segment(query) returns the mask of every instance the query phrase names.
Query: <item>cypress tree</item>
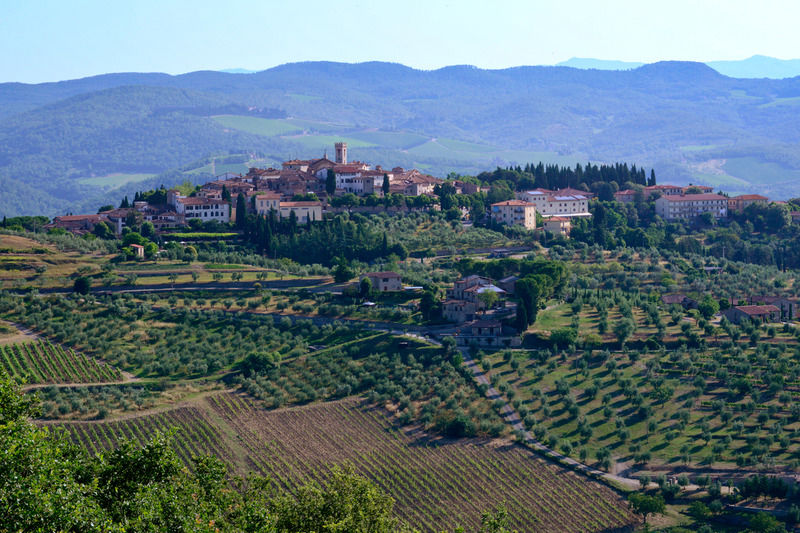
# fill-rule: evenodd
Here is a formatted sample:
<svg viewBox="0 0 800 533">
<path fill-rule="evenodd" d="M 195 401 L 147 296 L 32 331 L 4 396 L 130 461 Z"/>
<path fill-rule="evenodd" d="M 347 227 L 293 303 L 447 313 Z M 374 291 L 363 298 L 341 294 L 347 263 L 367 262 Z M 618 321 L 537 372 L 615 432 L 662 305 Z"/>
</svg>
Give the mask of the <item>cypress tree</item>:
<svg viewBox="0 0 800 533">
<path fill-rule="evenodd" d="M 247 210 L 246 205 L 246 201 L 243 193 L 239 193 L 237 197 L 236 210 L 236 225 L 237 229 L 242 230 L 246 227 L 246 216 Z"/>
<path fill-rule="evenodd" d="M 331 169 L 327 170 L 326 182 L 325 186 L 326 192 L 329 196 L 333 196 L 335 192 L 336 188 L 336 177 L 335 172 Z"/>
</svg>

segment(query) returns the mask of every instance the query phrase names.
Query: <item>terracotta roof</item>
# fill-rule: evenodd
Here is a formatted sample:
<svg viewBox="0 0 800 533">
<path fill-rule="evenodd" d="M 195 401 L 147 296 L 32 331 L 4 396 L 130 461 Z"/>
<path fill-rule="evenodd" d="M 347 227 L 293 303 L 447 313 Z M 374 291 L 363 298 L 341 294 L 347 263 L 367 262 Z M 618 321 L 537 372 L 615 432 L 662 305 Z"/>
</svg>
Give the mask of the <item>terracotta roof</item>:
<svg viewBox="0 0 800 533">
<path fill-rule="evenodd" d="M 747 306 L 736 306 L 733 308 L 752 316 L 776 313 L 780 312 L 780 309 L 773 305 L 749 305 Z"/>
<path fill-rule="evenodd" d="M 256 193 L 256 197 L 258 197 L 277 198 L 278 200 L 282 196 L 278 193 L 270 191 L 259 191 Z"/>
<path fill-rule="evenodd" d="M 279 207 L 308 207 L 321 206 L 323 202 L 315 201 L 298 201 L 296 202 L 281 202 Z"/>
<path fill-rule="evenodd" d="M 535 207 L 535 204 L 528 202 L 520 200 L 508 200 L 506 201 L 500 202 L 492 204 L 491 203 L 492 207 L 497 206 L 508 206 Z"/>
<path fill-rule="evenodd" d="M 471 327 L 492 328 L 496 328 L 501 327 L 501 322 L 494 320 L 478 320 L 473 322 L 468 325 Z"/>
<path fill-rule="evenodd" d="M 545 218 L 544 222 L 554 221 L 557 222 L 568 222 L 571 220 L 568 218 L 557 216 L 552 216 L 548 218 Z"/>
<path fill-rule="evenodd" d="M 704 193 L 700 194 L 690 194 L 679 196 L 671 196 L 661 197 L 666 199 L 671 202 L 679 202 L 700 201 L 723 200 L 727 202 L 727 198 L 718 194 L 712 193 Z"/>
<path fill-rule="evenodd" d="M 90 221 L 98 221 L 102 220 L 107 219 L 106 214 L 89 214 L 87 215 L 72 215 L 58 216 L 53 219 L 54 222 L 67 222 Z"/>
<path fill-rule="evenodd" d="M 365 276 L 372 277 L 378 277 L 395 278 L 399 278 L 403 277 L 399 274 L 391 271 L 385 271 L 383 272 L 371 272 L 365 273 Z"/>
<path fill-rule="evenodd" d="M 683 294 L 677 293 L 679 294 L 668 294 L 662 295 L 661 299 L 663 303 L 670 304 L 679 304 L 683 302 L 687 297 Z"/>
<path fill-rule="evenodd" d="M 197 197 L 189 197 L 185 198 L 179 198 L 177 201 L 182 204 L 187 205 L 200 205 L 223 204 L 228 204 L 228 201 L 215 200 L 207 198 Z"/>
<path fill-rule="evenodd" d="M 739 195 L 731 199 L 738 200 L 768 200 L 768 197 L 755 194 L 747 194 L 743 195 Z"/>
</svg>

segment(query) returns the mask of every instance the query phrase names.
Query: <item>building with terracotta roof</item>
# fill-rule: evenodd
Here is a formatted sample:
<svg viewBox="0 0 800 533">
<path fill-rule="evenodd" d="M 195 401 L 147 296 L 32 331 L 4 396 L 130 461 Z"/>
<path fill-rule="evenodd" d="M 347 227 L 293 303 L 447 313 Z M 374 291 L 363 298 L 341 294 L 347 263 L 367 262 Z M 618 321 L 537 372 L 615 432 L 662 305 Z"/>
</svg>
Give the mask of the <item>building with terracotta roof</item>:
<svg viewBox="0 0 800 533">
<path fill-rule="evenodd" d="M 533 204 L 538 212 L 544 216 L 554 215 L 561 216 L 590 216 L 588 205 L 589 197 L 581 191 L 577 194 L 574 189 L 569 189 L 570 193 L 564 192 L 565 190 L 554 191 L 545 189 L 538 188 L 532 190 L 521 192 L 516 194 L 516 198 Z"/>
<path fill-rule="evenodd" d="M 555 216 L 550 216 L 552 217 L 545 218 L 543 222 L 543 229 L 556 235 L 568 236 L 571 230 L 571 219 L 567 217 Z"/>
<path fill-rule="evenodd" d="M 367 272 L 363 277 L 368 278 L 372 284 L 373 290 L 380 292 L 401 291 L 402 289 L 402 276 L 396 272 L 388 271 L 382 272 Z"/>
<path fill-rule="evenodd" d="M 731 323 L 740 324 L 747 320 L 754 322 L 772 322 L 779 321 L 781 317 L 781 310 L 774 305 L 749 305 L 745 306 L 735 306 L 726 310 L 722 313 Z"/>
<path fill-rule="evenodd" d="M 105 214 L 89 214 L 87 215 L 68 215 L 55 217 L 51 223 L 45 226 L 45 228 L 59 228 L 77 234 L 85 234 L 93 231 L 95 225 L 101 222 L 108 224 L 110 229 L 114 230 L 114 225 Z"/>
<path fill-rule="evenodd" d="M 532 203 L 521 200 L 510 200 L 491 204 L 490 215 L 492 220 L 498 223 L 508 225 L 520 225 L 527 229 L 536 229 L 536 206 Z"/>
<path fill-rule="evenodd" d="M 761 205 L 767 205 L 769 201 L 768 197 L 755 194 L 748 194 L 744 195 L 740 195 L 735 197 L 728 198 L 728 212 L 742 212 L 749 206 L 754 204 Z"/>
<path fill-rule="evenodd" d="M 662 196 L 656 200 L 656 214 L 667 220 L 686 219 L 691 219 L 699 216 L 705 213 L 710 213 L 716 218 L 722 218 L 727 216 L 728 202 L 727 198 L 718 194 L 708 193 L 701 194 L 673 195 Z"/>
<path fill-rule="evenodd" d="M 218 199 L 199 197 L 186 197 L 181 195 L 176 191 L 168 191 L 167 198 L 168 204 L 173 207 L 176 213 L 184 216 L 186 220 L 197 219 L 204 221 L 214 220 L 225 223 L 230 222 L 230 203 L 224 200 Z"/>
</svg>

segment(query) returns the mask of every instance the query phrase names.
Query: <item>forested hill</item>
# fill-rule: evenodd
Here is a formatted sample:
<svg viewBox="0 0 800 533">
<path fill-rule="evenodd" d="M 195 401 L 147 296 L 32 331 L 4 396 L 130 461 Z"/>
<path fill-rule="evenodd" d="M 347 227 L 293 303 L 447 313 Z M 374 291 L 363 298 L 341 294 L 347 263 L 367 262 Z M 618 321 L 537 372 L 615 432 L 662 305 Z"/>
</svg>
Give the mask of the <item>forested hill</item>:
<svg viewBox="0 0 800 533">
<path fill-rule="evenodd" d="M 160 74 L 114 74 L 41 85 L 0 83 L 0 185 L 7 193 L 0 196 L 0 214 L 75 212 L 108 197 L 117 197 L 136 180 L 183 181 L 189 164 L 208 158 L 244 154 L 230 170 L 246 164 L 273 164 L 284 158 L 317 156 L 336 139 L 348 141 L 353 157 L 387 165 L 418 166 L 439 175 L 452 171 L 474 174 L 500 166 L 540 161 L 559 163 L 624 160 L 656 169 L 661 180 L 710 184 L 734 192 L 764 192 L 776 198 L 797 195 L 800 176 L 800 113 L 800 77 L 782 80 L 729 79 L 701 63 L 663 62 L 624 71 L 583 70 L 564 67 L 519 67 L 494 71 L 459 65 L 425 72 L 394 63 L 292 63 L 249 75 L 204 71 L 175 76 Z"/>
</svg>

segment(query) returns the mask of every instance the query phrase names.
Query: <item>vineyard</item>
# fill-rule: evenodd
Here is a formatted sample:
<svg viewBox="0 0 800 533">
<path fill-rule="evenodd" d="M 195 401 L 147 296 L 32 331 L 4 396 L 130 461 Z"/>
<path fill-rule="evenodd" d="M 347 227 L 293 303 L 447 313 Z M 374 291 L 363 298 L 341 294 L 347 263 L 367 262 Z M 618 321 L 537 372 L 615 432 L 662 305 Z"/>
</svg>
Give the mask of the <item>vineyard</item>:
<svg viewBox="0 0 800 533">
<path fill-rule="evenodd" d="M 191 406 L 117 421 L 59 423 L 56 428 L 94 454 L 110 449 L 122 438 L 142 443 L 159 431 L 175 430 L 174 447 L 185 464 L 191 467 L 193 455 L 213 453 L 238 473 L 255 472 L 272 478 L 279 489 L 291 491 L 309 481 L 323 482 L 335 465 L 349 465 L 396 499 L 396 511 L 403 520 L 424 531 L 439 531 L 459 525 L 469 530 L 478 530 L 482 512 L 504 502 L 513 520 L 513 527 L 522 531 L 605 531 L 623 528 L 637 522 L 622 498 L 608 487 L 544 461 L 522 447 L 497 439 L 437 439 L 423 432 L 396 425 L 383 409 L 357 398 L 264 412 L 253 399 L 238 394 L 221 392 Z"/>
<path fill-rule="evenodd" d="M 89 383 L 121 381 L 122 375 L 119 370 L 67 348 L 45 341 L 28 342 L 0 345 L 0 367 L 13 378 L 32 384 L 47 383 Z"/>
<path fill-rule="evenodd" d="M 62 431 L 74 442 L 81 445 L 91 453 L 100 453 L 114 448 L 122 438 L 143 445 L 158 432 L 166 433 L 174 430 L 173 447 L 180 458 L 188 466 L 192 465 L 191 456 L 212 454 L 229 463 L 233 461 L 233 454 L 220 436 L 218 430 L 201 409 L 190 407 L 181 407 L 167 411 L 139 417 L 133 417 L 116 421 L 98 422 L 81 422 L 63 423 L 53 427 L 58 431 Z"/>
<path fill-rule="evenodd" d="M 471 530 L 478 530 L 481 511 L 505 502 L 514 521 L 513 527 L 523 531 L 601 531 L 623 527 L 636 521 L 622 499 L 608 488 L 541 460 L 522 448 L 503 441 L 483 439 L 440 440 L 394 425 L 383 410 L 354 398 L 303 407 L 263 412 L 245 397 L 233 394 L 221 394 L 210 398 L 209 403 L 234 431 L 261 473 L 272 477 L 287 490 L 311 480 L 321 481 L 333 464 L 349 464 L 396 499 L 398 513 L 407 522 L 426 531 L 439 531 L 449 526 L 459 525 Z"/>
</svg>

